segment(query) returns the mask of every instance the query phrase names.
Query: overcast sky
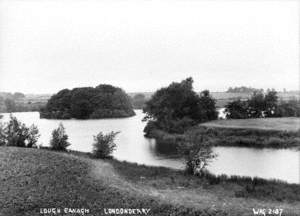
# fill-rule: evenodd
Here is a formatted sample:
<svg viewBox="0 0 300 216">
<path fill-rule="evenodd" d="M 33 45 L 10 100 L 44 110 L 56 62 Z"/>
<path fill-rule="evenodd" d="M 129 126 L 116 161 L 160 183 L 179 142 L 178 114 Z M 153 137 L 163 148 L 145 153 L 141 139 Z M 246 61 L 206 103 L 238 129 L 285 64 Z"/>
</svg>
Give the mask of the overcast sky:
<svg viewBox="0 0 300 216">
<path fill-rule="evenodd" d="M 240 1 L 217 0 L 213 1 L 189 0 L 34 0 L 0 0 L 0 91 L 32 93 L 53 93 L 61 89 L 82 86 L 95 86 L 101 83 L 108 83 L 121 87 L 128 92 L 141 91 L 153 91 L 174 81 L 179 81 L 189 76 L 194 78 L 194 86 L 196 90 L 208 89 L 212 91 L 224 91 L 230 86 L 244 85 L 260 88 L 299 89 L 299 1 L 294 0 Z"/>
</svg>

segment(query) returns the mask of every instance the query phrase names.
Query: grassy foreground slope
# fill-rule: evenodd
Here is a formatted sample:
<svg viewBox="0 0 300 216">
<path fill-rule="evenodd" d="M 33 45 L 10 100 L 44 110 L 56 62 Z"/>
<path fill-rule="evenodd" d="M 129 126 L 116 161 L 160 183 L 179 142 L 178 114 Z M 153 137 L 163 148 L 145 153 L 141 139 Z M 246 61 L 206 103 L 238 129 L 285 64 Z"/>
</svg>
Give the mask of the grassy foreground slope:
<svg viewBox="0 0 300 216">
<path fill-rule="evenodd" d="M 231 180 L 219 183 L 191 176 L 186 176 L 180 172 L 165 168 L 158 168 L 142 166 L 112 160 L 108 161 L 90 159 L 89 157 L 83 154 L 76 154 L 60 153 L 44 150 L 7 147 L 0 147 L 0 215 L 10 216 L 27 215 L 40 215 L 39 208 L 87 208 L 91 210 L 91 215 L 104 215 L 104 208 L 151 208 L 149 215 L 221 215 L 240 216 L 253 215 L 252 208 L 283 208 L 283 215 L 297 215 L 300 211 L 300 186 L 274 182 L 264 186 L 268 183 L 259 182 L 244 191 L 243 179 L 239 184 Z M 243 197 L 243 192 L 249 191 L 249 197 Z M 259 198 L 255 197 L 260 193 L 265 194 Z"/>
<path fill-rule="evenodd" d="M 294 132 L 300 130 L 300 118 L 294 117 L 284 117 L 280 118 L 268 118 L 246 119 L 238 119 L 218 120 L 212 121 L 201 124 L 202 126 L 211 127 L 233 128 L 255 129 L 270 130 L 286 131 L 290 131 Z"/>
</svg>

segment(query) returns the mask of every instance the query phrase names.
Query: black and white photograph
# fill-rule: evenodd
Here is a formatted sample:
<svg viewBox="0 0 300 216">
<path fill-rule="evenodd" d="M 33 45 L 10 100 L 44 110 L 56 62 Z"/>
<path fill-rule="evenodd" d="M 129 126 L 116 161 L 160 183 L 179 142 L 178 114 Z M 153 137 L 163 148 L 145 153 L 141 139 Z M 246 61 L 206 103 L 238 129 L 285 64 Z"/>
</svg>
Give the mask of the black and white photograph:
<svg viewBox="0 0 300 216">
<path fill-rule="evenodd" d="M 0 0 L 0 216 L 147 216 L 300 216 L 300 0 Z"/>
</svg>

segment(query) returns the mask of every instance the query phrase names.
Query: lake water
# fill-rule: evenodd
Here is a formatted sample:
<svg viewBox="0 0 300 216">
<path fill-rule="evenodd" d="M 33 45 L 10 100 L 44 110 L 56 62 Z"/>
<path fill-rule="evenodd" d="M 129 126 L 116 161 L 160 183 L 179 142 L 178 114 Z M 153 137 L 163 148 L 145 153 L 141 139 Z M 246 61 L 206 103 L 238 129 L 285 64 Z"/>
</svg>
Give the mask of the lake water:
<svg viewBox="0 0 300 216">
<path fill-rule="evenodd" d="M 16 117 L 27 125 L 33 124 L 37 125 L 40 131 L 41 135 L 39 143 L 45 146 L 49 145 L 50 136 L 53 129 L 57 128 L 59 123 L 63 123 L 69 136 L 69 140 L 71 144 L 70 149 L 86 152 L 92 151 L 93 136 L 101 131 L 106 133 L 112 131 L 120 131 L 116 139 L 117 148 L 114 153 L 114 157 L 120 160 L 124 160 L 141 164 L 157 166 L 164 166 L 179 169 L 185 168 L 182 160 L 159 153 L 154 139 L 148 139 L 143 136 L 143 130 L 145 123 L 141 121 L 143 114 L 140 110 L 136 110 L 136 116 L 128 118 L 116 119 L 86 120 L 55 120 L 39 119 L 39 112 L 13 113 Z M 236 175 L 277 179 L 283 180 L 292 183 L 299 183 L 300 175 L 300 152 L 292 149 L 258 149 L 239 147 L 215 147 L 214 151 L 219 156 L 212 162 L 208 168 L 212 173 L 219 174 Z M 2 122 L 8 120 L 10 114 L 4 114 Z"/>
</svg>

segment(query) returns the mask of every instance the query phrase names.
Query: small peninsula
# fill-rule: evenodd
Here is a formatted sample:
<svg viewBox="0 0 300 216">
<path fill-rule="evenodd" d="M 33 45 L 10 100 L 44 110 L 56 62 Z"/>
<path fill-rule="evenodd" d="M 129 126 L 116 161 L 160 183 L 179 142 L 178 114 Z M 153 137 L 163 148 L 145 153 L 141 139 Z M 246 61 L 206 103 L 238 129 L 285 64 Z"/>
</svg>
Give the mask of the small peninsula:
<svg viewBox="0 0 300 216">
<path fill-rule="evenodd" d="M 101 84 L 94 88 L 90 87 L 75 88 L 71 90 L 67 89 L 64 89 L 53 95 L 48 101 L 45 107 L 40 110 L 40 117 L 48 119 L 69 119 L 73 118 L 78 119 L 90 119 L 113 118 L 129 117 L 135 115 L 130 98 L 122 89 L 114 86 L 105 84 Z"/>
</svg>

